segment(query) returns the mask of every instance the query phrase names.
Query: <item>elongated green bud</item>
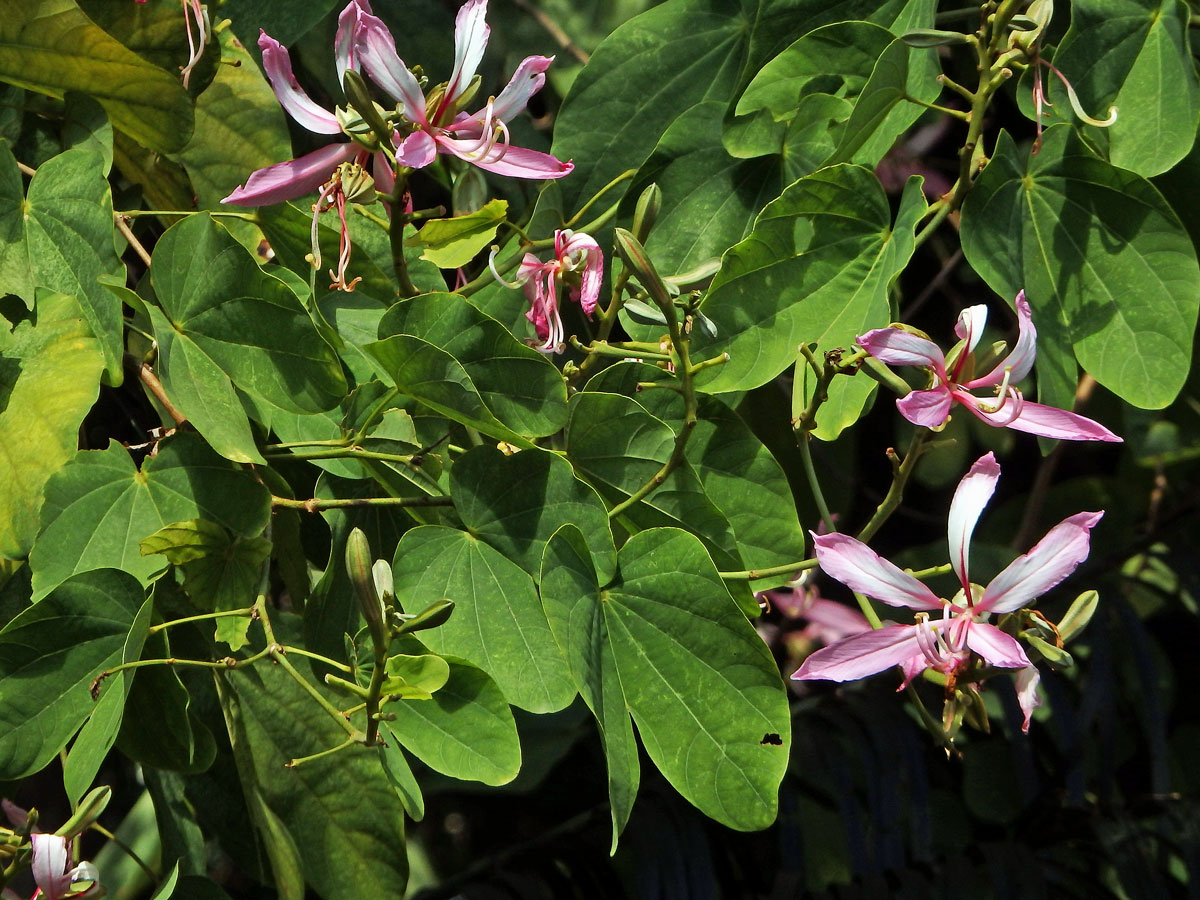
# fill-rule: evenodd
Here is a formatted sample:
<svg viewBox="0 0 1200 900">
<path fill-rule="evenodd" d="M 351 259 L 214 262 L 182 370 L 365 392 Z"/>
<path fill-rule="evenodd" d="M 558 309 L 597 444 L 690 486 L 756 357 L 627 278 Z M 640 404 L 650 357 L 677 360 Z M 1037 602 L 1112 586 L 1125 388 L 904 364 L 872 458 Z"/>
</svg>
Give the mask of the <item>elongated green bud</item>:
<svg viewBox="0 0 1200 900">
<path fill-rule="evenodd" d="M 386 646 L 387 640 L 384 623 L 385 609 L 376 591 L 372 570 L 371 552 L 368 539 L 363 531 L 356 526 L 347 538 L 346 553 L 347 572 L 364 618 L 371 632 L 373 641 L 379 646 Z"/>
<path fill-rule="evenodd" d="M 100 816 L 108 804 L 112 794 L 111 787 L 107 786 L 99 786 L 88 793 L 79 803 L 74 813 L 68 820 L 56 833 L 59 837 L 72 838 L 88 829 Z"/>
<path fill-rule="evenodd" d="M 1097 591 L 1089 590 L 1080 594 L 1072 604 L 1058 625 L 1059 636 L 1064 643 L 1070 641 L 1082 631 L 1090 621 L 1097 607 L 1099 596 Z"/>
<path fill-rule="evenodd" d="M 1026 632 L 1024 636 L 1030 645 L 1041 654 L 1046 661 L 1056 668 L 1068 668 L 1074 665 L 1073 659 L 1067 651 L 1052 644 L 1030 633 Z"/>
<path fill-rule="evenodd" d="M 410 617 L 406 617 L 393 628 L 396 635 L 412 633 L 439 626 L 447 621 L 454 609 L 454 601 L 444 598 L 431 604 L 422 611 Z"/>
<path fill-rule="evenodd" d="M 637 202 L 632 223 L 632 232 L 639 241 L 645 243 L 661 209 L 662 201 L 662 192 L 656 183 L 653 183 L 642 192 Z"/>
<path fill-rule="evenodd" d="M 909 46 L 917 48 L 930 48 L 968 43 L 970 39 L 967 35 L 959 32 L 931 29 L 912 29 L 901 35 L 900 39 Z"/>
<path fill-rule="evenodd" d="M 377 146 L 379 142 L 390 140 L 391 132 L 384 121 L 379 108 L 370 98 L 366 83 L 358 72 L 348 68 L 343 77 L 343 88 L 350 105 L 374 133 L 375 140 L 371 142 Z"/>
<path fill-rule="evenodd" d="M 617 227 L 614 232 L 615 247 L 625 264 L 630 268 L 658 305 L 665 313 L 671 306 L 671 299 L 669 291 L 647 254 L 640 241 L 631 232 Z"/>
</svg>

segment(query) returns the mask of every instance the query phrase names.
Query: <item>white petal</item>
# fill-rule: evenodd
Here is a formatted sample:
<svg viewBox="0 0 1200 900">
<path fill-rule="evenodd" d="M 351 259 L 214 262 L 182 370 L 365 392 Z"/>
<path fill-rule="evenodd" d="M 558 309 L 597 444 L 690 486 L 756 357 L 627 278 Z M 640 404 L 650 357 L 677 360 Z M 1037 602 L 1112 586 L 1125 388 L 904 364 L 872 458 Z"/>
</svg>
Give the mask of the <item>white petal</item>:
<svg viewBox="0 0 1200 900">
<path fill-rule="evenodd" d="M 822 570 L 853 590 L 893 606 L 902 606 L 920 610 L 941 610 L 944 604 L 925 584 L 881 557 L 863 543 L 852 537 L 841 534 L 813 535 L 816 554 Z"/>
<path fill-rule="evenodd" d="M 953 497 L 948 518 L 948 541 L 952 565 L 966 591 L 970 591 L 968 563 L 970 543 L 974 528 L 981 513 L 993 494 L 1001 470 L 990 451 L 975 462 L 960 482 Z"/>
<path fill-rule="evenodd" d="M 1090 530 L 1104 514 L 1100 512 L 1080 512 L 1064 520 L 1053 528 L 1026 554 L 1016 559 L 991 581 L 976 609 L 979 613 L 1007 613 L 1023 607 L 1061 582 L 1087 557 L 1090 549 Z"/>
</svg>

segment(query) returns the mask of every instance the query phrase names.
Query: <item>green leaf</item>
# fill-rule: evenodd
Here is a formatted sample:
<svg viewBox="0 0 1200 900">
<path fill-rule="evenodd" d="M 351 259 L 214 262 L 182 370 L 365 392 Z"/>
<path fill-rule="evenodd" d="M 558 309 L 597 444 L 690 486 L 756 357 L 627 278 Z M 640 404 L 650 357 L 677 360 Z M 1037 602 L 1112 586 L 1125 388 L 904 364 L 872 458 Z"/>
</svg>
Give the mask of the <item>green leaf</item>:
<svg viewBox="0 0 1200 900">
<path fill-rule="evenodd" d="M 221 16 L 228 16 L 242 41 L 249 45 L 255 45 L 260 29 L 265 30 L 286 46 L 293 43 L 311 29 L 336 5 L 335 0 L 314 0 L 298 5 L 290 0 L 229 0 L 221 9 Z"/>
<path fill-rule="evenodd" d="M 407 654 L 398 654 L 388 658 L 386 665 L 387 677 L 383 685 L 383 693 L 393 695 L 398 699 L 411 700 L 430 700 L 433 694 L 444 686 L 448 680 L 450 672 L 449 666 L 441 656 L 434 654 L 411 655 Z"/>
<path fill-rule="evenodd" d="M 511 711 L 499 688 L 481 669 L 450 657 L 450 680 L 430 700 L 390 704 L 387 709 L 397 717 L 387 727 L 402 745 L 434 770 L 454 778 L 481 782 L 493 786 L 507 783 L 517 776 L 521 761 L 520 743 Z"/>
<path fill-rule="evenodd" d="M 63 766 L 64 790 L 72 807 L 77 806 L 80 798 L 88 790 L 118 735 L 134 674 L 126 669 L 105 680 L 100 697 L 87 721 L 76 737 Z M 118 663 L 129 663 L 140 659 L 144 642 L 147 637 L 153 610 L 153 601 L 148 597 L 141 605 L 132 623 Z"/>
<path fill-rule="evenodd" d="M 732 828 L 751 831 L 769 826 L 776 817 L 778 786 L 787 767 L 790 725 L 787 697 L 770 651 L 727 592 L 704 547 L 693 536 L 675 529 L 653 529 L 634 535 L 620 551 L 618 578 L 602 589 L 590 587 L 578 577 L 563 578 L 544 572 L 543 601 L 561 610 L 550 618 L 560 635 L 565 630 L 568 655 L 592 683 L 592 691 L 608 688 L 605 682 L 615 677 L 649 756 L 677 790 L 705 814 Z M 605 637 L 615 672 L 583 669 L 587 645 Z M 763 739 L 769 734 L 780 735 L 781 745 Z M 603 618 L 604 634 L 597 634 L 597 618 Z"/>
<path fill-rule="evenodd" d="M 242 785 L 247 793 L 257 797 L 270 816 L 254 814 L 258 828 L 273 828 L 295 846 L 296 871 L 323 899 L 352 900 L 379 894 L 402 896 L 407 876 L 402 806 L 374 754 L 354 748 L 289 769 L 284 766 L 291 759 L 311 755 L 341 743 L 347 736 L 300 685 L 279 667 L 253 668 L 218 677 L 218 686 Z M 305 659 L 292 657 L 292 665 L 311 683 L 316 681 Z M 291 620 L 276 613 L 272 622 L 286 641 Z"/>
<path fill-rule="evenodd" d="M 893 228 L 888 198 L 874 173 L 859 166 L 835 165 L 795 182 L 761 212 L 750 236 L 727 252 L 700 309 L 718 326 L 715 340 L 694 332 L 692 357 L 700 359 L 728 352 L 731 359 L 697 377 L 707 391 L 714 393 L 747 389 L 765 383 L 793 363 L 799 341 L 846 346 L 867 329 L 885 326 L 889 319 L 887 292 L 892 279 L 904 268 L 914 249 L 914 228 L 927 207 L 915 177 L 907 184 Z"/>
<path fill-rule="evenodd" d="M 96 280 L 103 275 L 124 277 L 124 267 L 114 251 L 111 194 L 104 173 L 104 162 L 100 154 L 89 149 L 71 149 L 43 163 L 31 181 L 27 198 L 22 196 L 20 173 L 6 144 L 0 148 L 0 231 L 7 245 L 0 248 L 0 290 L 19 294 L 32 309 L 35 288 L 45 288 L 75 296 L 88 327 L 104 352 L 108 382 L 116 386 L 122 379 L 122 319 L 120 302 Z"/>
<path fill-rule="evenodd" d="M 200 208 L 217 209 L 221 199 L 247 180 L 252 171 L 293 158 L 285 116 L 275 95 L 249 51 L 235 38 L 232 30 L 225 29 L 216 33 L 221 60 L 213 79 L 196 100 L 194 131 L 186 146 L 173 158 L 187 169 Z"/>
<path fill-rule="evenodd" d="M 0 1 L 0 79 L 30 90 L 61 98 L 70 90 L 92 95 L 103 105 L 115 127 L 151 149 L 168 153 L 179 149 L 187 142 L 193 126 L 191 103 L 177 76 L 145 61 L 91 22 L 72 0 L 42 0 L 34 4 L 11 0 Z"/>
<path fill-rule="evenodd" d="M 1096 380 L 1135 406 L 1158 409 L 1172 402 L 1184 383 L 1191 363 L 1192 335 L 1196 325 L 1200 280 L 1195 248 L 1175 213 L 1148 180 L 1099 160 L 1069 126 L 1055 126 L 1045 132 L 1040 154 L 1019 151 L 1012 139 L 1003 132 L 990 162 L 963 206 L 962 237 L 966 259 L 997 293 L 1010 300 L 1024 288 L 1039 333 L 1037 366 L 1040 398 L 1051 405 L 1071 408 L 1076 384 L 1076 359 Z"/>
<path fill-rule="evenodd" d="M 444 526 L 423 526 L 405 532 L 396 551 L 393 572 L 397 596 L 406 612 L 414 615 L 439 599 L 450 598 L 456 605 L 446 624 L 421 632 L 422 642 L 435 652 L 460 658 L 484 670 L 496 683 L 509 703 L 540 714 L 565 708 L 576 694 L 563 658 L 546 621 L 532 578 L 512 561 L 475 536 Z"/>
<path fill-rule="evenodd" d="M 28 554 L 37 533 L 44 488 L 49 478 L 72 458 L 76 452 L 79 429 L 85 415 L 96 399 L 104 360 L 98 343 L 91 337 L 74 299 L 68 295 L 38 292 L 36 324 L 26 318 L 9 334 L 0 331 L 3 355 L 0 359 L 0 454 L 7 462 L 0 470 L 0 557 L 19 559 Z"/>
<path fill-rule="evenodd" d="M 605 754 L 612 825 L 611 851 L 615 852 L 619 836 L 628 821 L 640 782 L 640 759 L 625 696 L 616 664 L 597 575 L 582 533 L 575 525 L 567 523 L 546 544 L 541 574 L 541 594 L 548 621 L 565 655 L 578 690 L 597 721 Z"/>
<path fill-rule="evenodd" d="M 304 307 L 284 283 L 261 270 L 254 258 L 208 215 L 194 215 L 169 228 L 158 241 L 150 273 L 158 301 L 175 334 L 173 340 L 188 346 L 213 362 L 237 387 L 282 409 L 299 413 L 318 412 L 336 406 L 348 389 L 335 351 L 320 335 Z M 169 371 L 171 359 L 159 363 Z"/>
<path fill-rule="evenodd" d="M 573 523 L 586 533 L 594 562 L 603 576 L 610 577 L 615 569 L 615 551 L 605 505 L 592 487 L 576 478 L 570 464 L 558 456 L 535 448 L 507 456 L 494 448 L 480 447 L 470 449 L 452 466 L 450 487 L 458 512 L 471 534 L 480 538 L 532 575 L 538 574 L 546 542 L 564 524 Z"/>
<path fill-rule="evenodd" d="M 400 745 L 398 740 L 391 732 L 386 723 L 380 723 L 380 734 L 384 741 L 379 747 L 380 762 L 386 774 L 409 817 L 419 823 L 424 817 L 424 801 L 422 792 Z"/>
<path fill-rule="evenodd" d="M 263 533 L 270 513 L 269 492 L 253 476 L 215 455 L 194 435 L 176 434 L 160 442 L 157 454 L 146 459 L 139 473 L 128 451 L 113 440 L 105 451 L 81 451 L 47 482 L 41 532 L 29 558 L 33 574 L 33 600 L 38 600 L 71 575 L 100 567 L 126 570 L 146 586 L 165 569 L 163 559 L 141 555 L 139 541 L 172 522 L 203 517 L 245 536 Z"/>
<path fill-rule="evenodd" d="M 141 552 L 146 555 L 162 554 L 171 564 L 183 569 L 184 588 L 195 606 L 203 613 L 238 609 L 252 606 L 262 577 L 262 564 L 270 556 L 271 542 L 265 537 L 234 535 L 217 523 L 198 518 L 166 525 L 140 542 Z M 216 619 L 216 639 L 227 643 L 234 652 L 244 646 L 250 617 L 230 616 Z"/>
<path fill-rule="evenodd" d="M 1148 177 L 1167 171 L 1190 151 L 1200 122 L 1200 84 L 1189 43 L 1190 8 L 1180 0 L 1076 0 L 1071 5 L 1071 25 L 1054 56 L 1054 62 L 1071 80 L 1088 115 L 1104 120 L 1111 105 L 1119 109 L 1118 121 L 1106 129 L 1089 131 L 1102 140 L 1107 137 L 1111 164 Z M 1064 92 L 1049 73 L 1043 73 L 1057 105 L 1065 105 Z"/>
<path fill-rule="evenodd" d="M 614 504 L 631 496 L 659 473 L 672 454 L 676 436 L 670 427 L 627 396 L 590 392 L 579 393 L 572 399 L 572 414 L 567 428 L 566 443 L 568 460 Z M 744 570 L 729 521 L 709 498 L 691 465 L 685 459 L 646 497 L 623 513 L 638 528 L 670 525 L 683 528 L 700 537 L 723 569 Z"/>
<path fill-rule="evenodd" d="M 102 170 L 105 177 L 109 174 L 113 161 L 113 129 L 103 108 L 96 100 L 85 94 L 70 92 L 66 95 L 64 104 L 65 120 L 63 124 L 63 137 L 64 149 L 81 149 L 100 154 L 102 158 Z"/>
<path fill-rule="evenodd" d="M 474 307 L 458 294 L 430 293 L 397 303 L 388 310 L 379 324 L 379 334 L 382 339 L 394 335 L 410 335 L 432 344 L 451 356 L 462 368 L 486 407 L 504 426 L 521 435 L 536 437 L 552 434 L 561 429 L 566 420 L 566 387 L 559 370 L 542 354 L 517 340 L 502 324 Z M 396 387 L 422 400 L 398 382 Z"/>
<path fill-rule="evenodd" d="M 493 198 L 478 211 L 448 219 L 429 220 L 418 232 L 415 245 L 424 248 L 420 257 L 444 269 L 455 269 L 467 264 L 494 239 L 500 225 L 507 218 L 507 201 Z"/>
<path fill-rule="evenodd" d="M 7 737 L 0 745 L 0 780 L 15 780 L 37 772 L 51 761 L 96 708 L 88 689 L 94 679 L 103 671 L 119 663 L 144 598 L 144 590 L 134 577 L 112 569 L 78 574 L 12 620 L 0 632 L 0 729 Z"/>
</svg>

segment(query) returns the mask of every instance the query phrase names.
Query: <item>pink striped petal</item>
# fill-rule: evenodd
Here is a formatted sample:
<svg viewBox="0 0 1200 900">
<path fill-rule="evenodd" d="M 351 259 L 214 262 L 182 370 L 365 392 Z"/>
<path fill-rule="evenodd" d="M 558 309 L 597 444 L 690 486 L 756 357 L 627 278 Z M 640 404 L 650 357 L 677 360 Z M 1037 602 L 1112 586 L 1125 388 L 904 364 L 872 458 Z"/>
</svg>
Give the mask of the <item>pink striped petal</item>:
<svg viewBox="0 0 1200 900">
<path fill-rule="evenodd" d="M 405 118 L 417 125 L 426 126 L 426 99 L 417 80 L 397 54 L 394 40 L 386 26 L 378 17 L 361 12 L 359 18 L 357 57 L 363 68 L 378 85 L 393 98 L 402 104 Z"/>
<path fill-rule="evenodd" d="M 855 680 L 879 673 L 893 666 L 902 664 L 921 654 L 916 640 L 915 626 L 892 625 L 876 630 L 854 635 L 811 654 L 791 677 L 796 680 L 828 680 L 842 682 Z"/>
<path fill-rule="evenodd" d="M 1040 674 L 1035 665 L 1030 665 L 1019 670 L 1015 675 L 1015 685 L 1018 701 L 1024 717 L 1022 729 L 1024 733 L 1028 733 L 1033 711 L 1041 705 L 1041 700 L 1037 690 L 1040 679 Z"/>
<path fill-rule="evenodd" d="M 576 298 L 589 318 L 597 307 L 603 274 L 603 253 L 598 243 L 590 235 L 581 232 L 572 233 L 562 248 L 562 256 L 568 256 L 583 251 L 587 256 L 581 276 L 581 285 Z"/>
<path fill-rule="evenodd" d="M 975 462 L 959 483 L 951 503 L 948 520 L 948 539 L 951 562 L 965 590 L 969 592 L 969 550 L 971 538 L 978 519 L 994 492 L 1001 471 L 991 451 Z"/>
<path fill-rule="evenodd" d="M 1001 384 L 1004 378 L 1006 369 L 1010 369 L 1009 376 L 1010 383 L 1015 384 L 1024 379 L 1032 369 L 1036 358 L 1036 345 L 1037 333 L 1032 321 L 1031 307 L 1025 298 L 1023 290 L 1016 297 L 1019 332 L 1017 343 L 1007 357 L 999 361 L 990 372 L 965 384 L 966 388 L 971 388 Z"/>
<path fill-rule="evenodd" d="M 1090 549 L 1090 530 L 1104 514 L 1100 512 L 1080 512 L 1064 520 L 1054 527 L 1026 554 L 1016 559 L 990 582 L 975 610 L 979 613 L 1007 613 L 1023 607 L 1061 582 L 1087 557 Z"/>
<path fill-rule="evenodd" d="M 1080 415 L 1053 407 L 1026 401 L 1022 406 L 1020 414 L 1005 426 L 1014 430 L 1045 437 L 1067 440 L 1090 440 L 1121 443 L 1123 439 L 1101 424 Z M 1001 409 L 998 413 L 990 414 L 976 410 L 972 410 L 980 418 L 992 425 L 991 418 L 1001 419 L 1010 414 L 1009 409 Z"/>
<path fill-rule="evenodd" d="M 438 147 L 434 138 L 425 131 L 417 131 L 408 136 L 399 146 L 396 152 L 397 161 L 404 166 L 416 169 L 422 168 L 432 163 L 436 156 Z"/>
<path fill-rule="evenodd" d="M 69 891 L 71 880 L 67 873 L 70 857 L 70 843 L 64 838 L 52 834 L 35 833 L 30 836 L 32 844 L 32 874 L 41 892 L 41 896 L 49 900 L 58 900 Z"/>
<path fill-rule="evenodd" d="M 341 134 L 341 127 L 335 116 L 312 101 L 299 85 L 293 73 L 288 51 L 277 41 L 261 31 L 258 43 L 261 50 L 264 71 L 280 103 L 294 120 L 309 131 L 321 134 Z"/>
<path fill-rule="evenodd" d="M 964 356 L 973 352 L 984 332 L 988 316 L 987 307 L 981 303 L 961 311 L 954 329 L 957 336 L 966 342 Z"/>
<path fill-rule="evenodd" d="M 902 606 L 920 610 L 941 610 L 944 604 L 930 589 L 915 577 L 882 558 L 861 541 L 844 534 L 813 535 L 816 554 L 822 570 L 853 590 L 894 606 Z"/>
<path fill-rule="evenodd" d="M 435 139 L 441 149 L 485 170 L 503 176 L 536 179 L 557 179 L 570 174 L 574 167 L 572 161 L 562 162 L 548 154 L 515 146 L 498 144 L 484 156 L 480 157 L 477 139 L 457 140 L 438 134 Z"/>
<path fill-rule="evenodd" d="M 377 152 L 372 155 L 372 173 L 377 191 L 382 194 L 391 194 L 395 187 L 395 175 L 391 164 L 383 152 Z"/>
<path fill-rule="evenodd" d="M 987 623 L 975 621 L 970 623 L 966 641 L 969 648 L 992 665 L 1007 668 L 1017 668 L 1028 667 L 1032 665 L 1018 641 L 998 628 Z"/>
<path fill-rule="evenodd" d="M 945 380 L 945 358 L 940 348 L 930 340 L 897 328 L 883 328 L 872 330 L 857 338 L 857 343 L 871 355 L 888 365 L 912 365 L 928 367 L 933 369 Z"/>
<path fill-rule="evenodd" d="M 530 98 L 541 89 L 545 81 L 545 72 L 553 61 L 555 57 L 531 56 L 523 60 L 514 73 L 508 84 L 496 98 L 493 104 L 493 116 L 506 123 L 525 109 Z"/>
<path fill-rule="evenodd" d="M 339 15 L 335 43 L 335 62 L 339 86 L 343 84 L 346 70 L 359 70 L 357 55 L 358 33 L 361 17 L 373 13 L 367 0 L 351 0 Z"/>
<path fill-rule="evenodd" d="M 337 165 L 354 159 L 358 148 L 354 143 L 339 143 L 329 145 L 299 158 L 263 168 L 252 173 L 244 186 L 239 187 L 220 202 L 249 207 L 264 206 L 297 198 L 315 191 L 330 178 Z"/>
<path fill-rule="evenodd" d="M 485 20 L 487 9 L 487 0 L 469 0 L 459 10 L 456 19 L 454 39 L 455 47 L 454 67 L 441 105 L 443 109 L 448 108 L 465 90 L 477 71 L 489 39 L 490 29 Z"/>
<path fill-rule="evenodd" d="M 906 419 L 914 424 L 930 428 L 936 428 L 944 424 L 949 415 L 952 402 L 952 392 L 944 385 L 940 385 L 928 390 L 912 391 L 904 397 L 897 399 L 896 404 L 899 411 Z"/>
</svg>

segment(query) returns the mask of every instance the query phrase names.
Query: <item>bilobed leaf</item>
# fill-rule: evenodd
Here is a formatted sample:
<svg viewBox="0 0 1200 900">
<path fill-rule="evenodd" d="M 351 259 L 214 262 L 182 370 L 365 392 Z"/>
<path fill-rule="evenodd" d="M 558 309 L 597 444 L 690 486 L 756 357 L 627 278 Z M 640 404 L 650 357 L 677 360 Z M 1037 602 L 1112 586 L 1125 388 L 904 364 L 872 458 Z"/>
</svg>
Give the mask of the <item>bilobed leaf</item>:
<svg viewBox="0 0 1200 900">
<path fill-rule="evenodd" d="M 427 700 L 446 684 L 450 673 L 449 666 L 443 658 L 436 654 L 397 654 L 388 658 L 386 665 L 387 676 L 383 685 L 383 693 L 391 695 L 402 700 Z"/>
<path fill-rule="evenodd" d="M 36 301 L 37 321 L 24 320 L 8 335 L 0 336 L 3 356 L 0 360 L 0 454 L 7 462 L 0 470 L 0 557 L 16 559 L 27 555 L 35 540 L 45 484 L 76 452 L 80 424 L 97 397 L 104 358 L 97 342 L 91 337 L 73 297 L 40 290 Z"/>
<path fill-rule="evenodd" d="M 165 153 L 180 149 L 192 132 L 192 105 L 177 76 L 145 61 L 95 25 L 72 0 L 45 0 L 32 4 L 15 0 L 1 0 L 0 5 L 0 80 L 61 99 L 70 90 L 92 95 L 103 105 L 115 127 L 145 146 Z"/>
<path fill-rule="evenodd" d="M 467 264 L 494 239 L 501 223 L 505 221 L 507 214 L 507 201 L 493 198 L 478 211 L 448 219 L 437 219 L 428 221 L 417 234 L 416 246 L 424 247 L 420 257 L 444 269 L 455 269 Z"/>
<path fill-rule="evenodd" d="M 754 388 L 773 378 L 795 361 L 796 345 L 802 341 L 847 346 L 863 331 L 888 324 L 887 290 L 892 279 L 906 264 L 914 248 L 914 227 L 926 208 L 917 178 L 908 182 L 893 226 L 887 195 L 872 172 L 862 167 L 842 164 L 823 169 L 794 183 L 761 212 L 750 235 L 726 253 L 701 308 L 717 326 L 717 337 L 711 340 L 698 330 L 693 335 L 693 358 L 708 358 L 727 351 L 731 359 L 699 376 L 706 391 L 716 393 Z"/>
<path fill-rule="evenodd" d="M 538 437 L 556 433 L 566 421 L 566 387 L 560 372 L 545 356 L 519 341 L 500 323 L 473 306 L 459 294 L 429 293 L 399 302 L 390 308 L 379 323 L 379 334 L 382 339 L 394 335 L 411 335 L 430 343 L 452 356 L 465 372 L 488 410 L 506 427 L 522 435 Z"/>
<path fill-rule="evenodd" d="M 166 568 L 162 557 L 141 555 L 139 541 L 172 522 L 198 518 L 210 520 L 243 535 L 261 534 L 270 512 L 268 491 L 249 474 L 212 453 L 195 435 L 180 434 L 164 439 L 155 455 L 146 459 L 139 473 L 128 451 L 113 441 L 105 451 L 81 451 L 47 483 L 41 530 L 30 557 L 35 602 L 72 574 L 97 568 L 120 568 L 147 584 Z"/>
<path fill-rule="evenodd" d="M 531 576 L 482 540 L 457 529 L 440 526 L 424 526 L 406 531 L 397 548 L 393 566 L 396 594 L 408 614 L 415 614 L 438 600 L 448 597 L 456 605 L 446 624 L 420 633 L 422 642 L 437 653 L 459 657 L 485 671 L 494 680 L 510 704 L 535 712 L 549 712 L 565 708 L 576 694 L 564 660 L 551 633 Z"/>
<path fill-rule="evenodd" d="M 126 703 L 135 673 L 126 669 L 107 679 L 102 686 L 102 692 L 87 721 L 74 740 L 63 767 L 64 790 L 72 806 L 77 806 L 80 799 L 90 786 L 118 735 Z M 147 637 L 153 610 L 153 601 L 148 597 L 141 605 L 131 624 L 118 663 L 122 664 L 140 660 L 143 645 Z"/>
<path fill-rule="evenodd" d="M 30 182 L 28 196 L 23 198 L 15 160 L 6 145 L 0 147 L 0 234 L 6 242 L 0 254 L 6 261 L 0 265 L 1 288 L 19 294 L 32 309 L 35 288 L 44 288 L 72 295 L 78 301 L 83 318 L 104 352 L 108 381 L 115 386 L 122 380 L 122 323 L 120 302 L 96 280 L 102 276 L 124 276 L 124 268 L 114 250 L 111 194 L 104 172 L 104 161 L 99 153 L 89 149 L 69 149 L 42 164 Z"/>
<path fill-rule="evenodd" d="M 450 679 L 430 700 L 390 703 L 386 709 L 397 717 L 387 727 L 402 745 L 431 768 L 451 777 L 494 785 L 505 784 L 517 776 L 521 760 L 520 743 L 511 711 L 500 690 L 484 671 L 459 660 L 450 657 Z"/>
<path fill-rule="evenodd" d="M 0 744 L 0 779 L 15 780 L 37 772 L 53 759 L 96 707 L 88 690 L 95 676 L 119 663 L 144 597 L 144 590 L 133 576 L 112 569 L 78 574 L 12 620 L 0 633 L 0 730 L 6 737 Z"/>
<path fill-rule="evenodd" d="M 572 676 L 581 695 L 596 719 L 605 753 L 609 798 L 613 830 L 611 849 L 615 851 L 619 837 L 628 821 L 640 782 L 640 764 L 638 750 L 603 611 L 603 599 L 595 568 L 582 533 L 574 524 L 564 524 L 546 544 L 541 573 L 541 596 L 547 618 L 568 662 Z"/>
<path fill-rule="evenodd" d="M 573 523 L 586 533 L 594 563 L 603 576 L 611 577 L 615 564 L 615 551 L 605 506 L 593 487 L 576 478 L 570 464 L 556 455 L 532 448 L 508 457 L 494 448 L 480 446 L 458 458 L 451 470 L 451 492 L 460 516 L 471 533 L 485 541 L 532 576 L 538 574 L 546 542 L 563 524 Z"/>
<path fill-rule="evenodd" d="M 146 555 L 160 554 L 184 572 L 184 588 L 197 608 L 204 612 L 231 610 L 249 607 L 253 604 L 262 575 L 262 564 L 270 554 L 271 544 L 265 537 L 233 535 L 218 523 L 198 518 L 167 525 L 140 541 L 141 552 Z M 216 638 L 229 644 L 233 651 L 245 645 L 250 619 L 241 615 L 216 619 Z"/>
<path fill-rule="evenodd" d="M 1096 380 L 1135 406 L 1161 409 L 1174 399 L 1187 377 L 1200 297 L 1200 272 L 1193 243 L 1174 212 L 1153 185 L 1134 173 L 1115 167 L 1095 156 L 1068 125 L 1047 129 L 1038 155 L 1020 151 L 1006 132 L 1001 134 L 996 150 L 963 207 L 962 234 L 965 257 L 996 292 L 1010 301 L 1024 288 L 1039 333 L 1037 369 L 1040 397 L 1053 406 L 1070 408 L 1074 399 L 1077 360 Z"/>
<path fill-rule="evenodd" d="M 287 673 L 278 667 L 254 668 L 219 678 L 218 686 L 242 785 L 261 799 L 295 847 L 299 874 L 319 895 L 330 900 L 353 900 L 377 894 L 402 896 L 407 876 L 407 858 L 404 848 L 403 808 L 375 755 L 355 748 L 289 769 L 284 766 L 291 759 L 310 755 L 344 742 L 346 734 Z M 294 657 L 291 662 L 311 684 L 320 684 L 303 658 Z M 272 623 L 286 634 L 293 624 L 277 613 Z"/>
<path fill-rule="evenodd" d="M 246 249 L 208 215 L 194 215 L 167 229 L 156 245 L 151 274 L 157 298 L 178 344 L 187 344 L 213 362 L 238 389 L 257 396 L 278 408 L 300 413 L 320 412 L 337 404 L 348 390 L 335 350 L 323 339 L 301 302 L 284 283 L 263 271 Z M 173 360 L 164 352 L 160 365 L 169 371 Z"/>
<path fill-rule="evenodd" d="M 1167 171 L 1191 150 L 1200 118 L 1200 85 L 1189 42 L 1190 8 L 1180 0 L 1075 0 L 1071 5 L 1071 25 L 1054 56 L 1054 62 L 1072 81 L 1086 112 L 1097 119 L 1105 119 L 1111 105 L 1118 108 L 1118 121 L 1101 132 L 1093 132 L 1101 141 L 1107 137 L 1111 164 L 1148 177 Z M 1048 73 L 1044 75 L 1057 104 L 1065 105 L 1064 92 Z"/>
</svg>

